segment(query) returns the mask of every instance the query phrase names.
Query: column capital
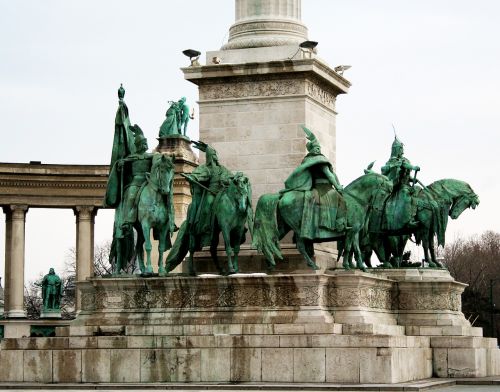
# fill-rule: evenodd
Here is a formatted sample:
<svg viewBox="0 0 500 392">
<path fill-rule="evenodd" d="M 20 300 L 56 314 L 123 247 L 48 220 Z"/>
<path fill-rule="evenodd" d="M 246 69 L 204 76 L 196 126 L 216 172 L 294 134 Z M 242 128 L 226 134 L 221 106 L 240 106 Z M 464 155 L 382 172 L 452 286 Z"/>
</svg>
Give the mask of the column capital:
<svg viewBox="0 0 500 392">
<path fill-rule="evenodd" d="M 98 211 L 98 209 L 93 206 L 75 206 L 73 209 L 74 213 L 78 220 L 90 220 L 94 218 Z"/>
<path fill-rule="evenodd" d="M 9 205 L 8 207 L 10 211 L 12 214 L 12 218 L 13 220 L 24 219 L 25 217 L 26 212 L 28 211 L 29 207 L 28 205 Z"/>
</svg>

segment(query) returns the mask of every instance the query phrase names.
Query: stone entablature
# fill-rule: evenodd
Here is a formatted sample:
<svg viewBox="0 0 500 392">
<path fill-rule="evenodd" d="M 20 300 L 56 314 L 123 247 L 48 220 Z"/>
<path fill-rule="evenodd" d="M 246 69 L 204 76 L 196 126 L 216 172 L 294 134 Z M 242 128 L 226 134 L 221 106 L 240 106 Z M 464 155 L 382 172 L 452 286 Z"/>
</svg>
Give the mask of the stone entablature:
<svg viewBox="0 0 500 392">
<path fill-rule="evenodd" d="M 15 204 L 26 205 L 30 207 L 41 207 L 72 208 L 78 205 L 92 206 L 98 208 L 102 207 L 109 170 L 109 165 L 80 165 L 46 164 L 0 163 L 0 205 L 5 206 Z"/>
</svg>

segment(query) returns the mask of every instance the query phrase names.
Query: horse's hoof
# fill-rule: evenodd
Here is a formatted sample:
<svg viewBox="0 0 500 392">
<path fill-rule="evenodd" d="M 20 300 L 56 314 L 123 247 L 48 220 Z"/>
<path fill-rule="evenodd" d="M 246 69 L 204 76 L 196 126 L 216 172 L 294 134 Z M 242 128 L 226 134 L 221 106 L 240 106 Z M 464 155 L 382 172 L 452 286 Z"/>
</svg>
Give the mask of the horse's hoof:
<svg viewBox="0 0 500 392">
<path fill-rule="evenodd" d="M 310 268 L 314 270 L 318 270 L 320 269 L 317 265 L 317 264 L 313 262 L 314 263 L 307 263 L 307 264 Z"/>
<path fill-rule="evenodd" d="M 392 264 L 388 263 L 389 262 L 385 262 L 382 264 L 382 268 L 392 269 L 393 268 Z"/>
<path fill-rule="evenodd" d="M 159 277 L 163 277 L 167 276 L 167 272 L 165 271 L 159 271 L 158 274 Z"/>
</svg>

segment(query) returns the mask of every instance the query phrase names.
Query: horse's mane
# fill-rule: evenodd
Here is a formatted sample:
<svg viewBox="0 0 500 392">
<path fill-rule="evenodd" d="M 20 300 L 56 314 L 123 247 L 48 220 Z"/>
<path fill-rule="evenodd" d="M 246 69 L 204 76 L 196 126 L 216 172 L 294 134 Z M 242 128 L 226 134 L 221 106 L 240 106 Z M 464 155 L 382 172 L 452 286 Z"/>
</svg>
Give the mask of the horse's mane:
<svg viewBox="0 0 500 392">
<path fill-rule="evenodd" d="M 359 181 L 360 182 L 368 176 L 382 177 L 386 177 L 381 174 L 372 171 L 368 171 L 368 172 L 354 180 L 346 186 L 346 189 L 349 189 L 358 185 Z"/>
<path fill-rule="evenodd" d="M 165 162 L 167 169 L 170 169 L 174 167 L 174 165 L 172 157 L 168 155 L 159 153 L 155 153 L 153 156 L 152 163 L 151 171 L 153 172 L 155 170 L 160 166 L 162 162 Z"/>
<path fill-rule="evenodd" d="M 439 194 L 442 194 L 450 198 L 458 196 L 464 192 L 475 194 L 470 185 L 464 181 L 453 179 L 442 179 L 434 182 L 427 186 L 428 189 Z"/>
</svg>

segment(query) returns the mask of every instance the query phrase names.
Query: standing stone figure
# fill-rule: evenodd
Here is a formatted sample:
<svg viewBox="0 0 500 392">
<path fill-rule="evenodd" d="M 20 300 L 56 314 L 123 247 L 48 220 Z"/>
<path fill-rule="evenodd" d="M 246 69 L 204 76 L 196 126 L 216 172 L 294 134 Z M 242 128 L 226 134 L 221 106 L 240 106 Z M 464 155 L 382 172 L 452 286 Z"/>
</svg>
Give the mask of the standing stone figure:
<svg viewBox="0 0 500 392">
<path fill-rule="evenodd" d="M 63 294 L 62 281 L 59 276 L 55 274 L 54 268 L 50 268 L 49 273 L 45 275 L 42 281 L 42 291 L 43 307 L 43 311 L 58 311 L 60 308 L 61 298 Z"/>
<path fill-rule="evenodd" d="M 180 106 L 180 111 L 181 113 L 179 125 L 179 134 L 183 133 L 182 134 L 186 137 L 187 127 L 189 120 L 193 118 L 193 117 L 194 116 L 190 115 L 190 109 L 188 105 L 186 103 L 186 98 L 182 97 L 178 102 Z"/>
</svg>

